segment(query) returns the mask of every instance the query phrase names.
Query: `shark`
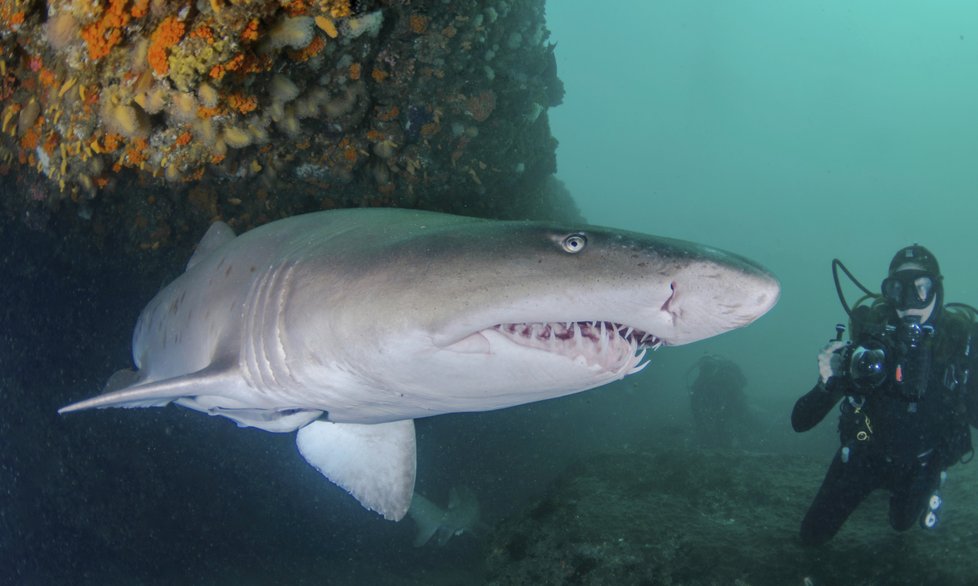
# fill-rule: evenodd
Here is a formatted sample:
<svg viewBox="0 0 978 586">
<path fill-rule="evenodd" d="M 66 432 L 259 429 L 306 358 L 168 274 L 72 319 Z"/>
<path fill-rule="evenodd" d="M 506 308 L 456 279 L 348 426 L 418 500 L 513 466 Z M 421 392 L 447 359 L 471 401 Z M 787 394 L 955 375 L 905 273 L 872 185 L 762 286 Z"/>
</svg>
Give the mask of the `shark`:
<svg viewBox="0 0 978 586">
<path fill-rule="evenodd" d="M 466 487 L 451 487 L 447 507 L 443 509 L 419 493 L 415 493 L 407 513 L 416 523 L 418 532 L 413 543 L 415 547 L 424 546 L 434 539 L 438 546 L 444 546 L 454 537 L 466 534 L 476 534 L 487 530 L 487 526 L 480 521 L 480 508 L 478 500 L 473 491 Z"/>
<path fill-rule="evenodd" d="M 316 470 L 386 519 L 401 520 L 410 508 L 416 476 L 415 419 L 449 413 L 495 410 L 593 389 L 642 370 L 649 350 L 694 342 L 750 324 L 773 307 L 781 294 L 778 280 L 760 265 L 732 253 L 695 243 L 606 228 L 533 221 L 500 221 L 414 210 L 378 208 L 316 212 L 275 221 L 238 235 L 225 223 L 212 223 L 181 275 L 160 291 L 139 315 L 132 338 L 133 369 L 120 370 L 110 378 L 101 395 L 62 407 L 58 413 L 110 407 L 137 408 L 174 404 L 273 433 L 296 432 L 297 451 Z"/>
</svg>

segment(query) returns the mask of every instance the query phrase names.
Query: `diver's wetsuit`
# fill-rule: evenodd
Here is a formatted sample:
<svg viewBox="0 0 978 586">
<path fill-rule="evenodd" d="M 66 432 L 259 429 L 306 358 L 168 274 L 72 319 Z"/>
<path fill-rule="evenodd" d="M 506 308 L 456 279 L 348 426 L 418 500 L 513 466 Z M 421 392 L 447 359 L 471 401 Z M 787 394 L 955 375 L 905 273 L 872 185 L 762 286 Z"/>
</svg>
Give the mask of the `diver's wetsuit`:
<svg viewBox="0 0 978 586">
<path fill-rule="evenodd" d="M 964 390 L 959 383 L 954 391 L 945 384 L 946 365 L 936 363 L 931 366 L 927 385 L 916 401 L 901 395 L 891 377 L 879 387 L 858 395 L 847 376 L 831 377 L 826 384 L 819 384 L 796 402 L 792 414 L 792 427 L 799 432 L 811 430 L 841 399 L 839 429 L 841 443 L 822 484 L 802 523 L 801 538 L 806 545 L 818 545 L 832 538 L 855 508 L 874 490 L 884 488 L 891 493 L 889 515 L 891 526 L 899 532 L 910 528 L 924 511 L 929 497 L 939 486 L 941 472 L 971 450 L 970 433 L 961 398 Z"/>
</svg>

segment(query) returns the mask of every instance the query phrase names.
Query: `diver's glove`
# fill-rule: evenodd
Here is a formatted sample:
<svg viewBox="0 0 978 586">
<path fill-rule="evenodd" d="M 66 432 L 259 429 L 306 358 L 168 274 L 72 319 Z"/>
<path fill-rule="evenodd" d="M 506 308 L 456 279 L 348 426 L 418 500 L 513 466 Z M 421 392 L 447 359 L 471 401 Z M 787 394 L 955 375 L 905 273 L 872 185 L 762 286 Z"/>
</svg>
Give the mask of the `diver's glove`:
<svg viewBox="0 0 978 586">
<path fill-rule="evenodd" d="M 824 386 L 828 383 L 830 378 L 838 376 L 842 374 L 842 349 L 846 347 L 846 342 L 839 340 L 832 340 L 821 350 L 818 356 L 818 363 L 820 379 L 820 383 Z"/>
</svg>

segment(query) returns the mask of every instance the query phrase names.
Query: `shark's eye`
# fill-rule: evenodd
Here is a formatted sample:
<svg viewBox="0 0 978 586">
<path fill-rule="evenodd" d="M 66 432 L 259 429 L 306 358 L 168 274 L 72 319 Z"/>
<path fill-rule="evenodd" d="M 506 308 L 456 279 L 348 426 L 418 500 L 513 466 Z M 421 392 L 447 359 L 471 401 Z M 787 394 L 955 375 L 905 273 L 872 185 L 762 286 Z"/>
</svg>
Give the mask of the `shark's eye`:
<svg viewBox="0 0 978 586">
<path fill-rule="evenodd" d="M 569 253 L 578 253 L 584 250 L 587 244 L 587 237 L 583 234 L 578 233 L 567 236 L 562 242 L 562 246 L 565 251 Z"/>
</svg>

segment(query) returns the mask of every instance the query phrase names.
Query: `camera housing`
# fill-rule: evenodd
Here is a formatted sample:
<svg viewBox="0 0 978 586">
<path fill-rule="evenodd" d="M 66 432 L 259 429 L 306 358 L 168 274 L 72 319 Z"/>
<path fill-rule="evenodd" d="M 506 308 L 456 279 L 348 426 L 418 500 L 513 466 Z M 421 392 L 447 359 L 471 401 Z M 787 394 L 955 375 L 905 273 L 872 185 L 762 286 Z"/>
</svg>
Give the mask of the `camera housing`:
<svg viewBox="0 0 978 586">
<path fill-rule="evenodd" d="M 856 345 L 850 345 L 846 347 L 842 357 L 842 363 L 852 383 L 857 389 L 868 390 L 876 388 L 883 384 L 888 377 L 887 354 L 885 346 L 881 343 L 874 340 L 870 340 Z"/>
<path fill-rule="evenodd" d="M 921 352 L 934 335 L 934 328 L 929 325 L 921 325 L 916 320 L 910 319 L 898 324 L 887 324 L 879 333 L 864 336 L 846 346 L 841 352 L 843 374 L 857 392 L 869 392 L 893 379 L 892 391 L 909 400 L 917 400 L 926 387 L 926 381 L 929 374 L 929 353 Z"/>
</svg>

